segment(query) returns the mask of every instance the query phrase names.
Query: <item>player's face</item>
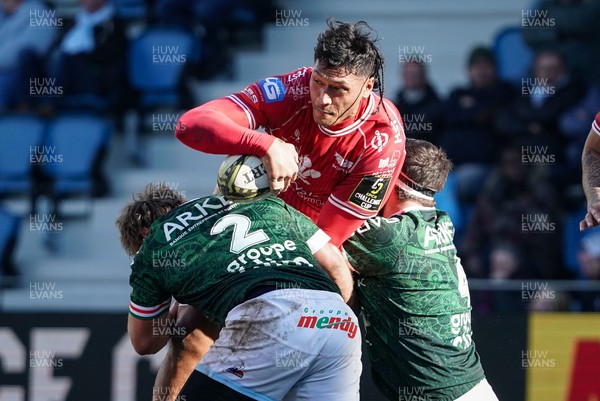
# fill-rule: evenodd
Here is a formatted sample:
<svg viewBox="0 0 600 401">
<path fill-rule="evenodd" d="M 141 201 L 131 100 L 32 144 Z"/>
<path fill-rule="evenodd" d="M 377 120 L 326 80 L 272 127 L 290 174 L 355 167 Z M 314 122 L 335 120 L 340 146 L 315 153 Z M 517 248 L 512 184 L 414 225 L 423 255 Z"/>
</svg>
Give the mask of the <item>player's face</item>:
<svg viewBox="0 0 600 401">
<path fill-rule="evenodd" d="M 310 93 L 311 97 L 314 121 L 318 124 L 327 127 L 340 123 L 353 117 L 357 114 L 362 98 L 368 97 L 373 88 L 374 82 L 374 78 L 349 73 L 344 69 L 320 69 L 317 63 L 312 73 L 310 84 Z"/>
</svg>

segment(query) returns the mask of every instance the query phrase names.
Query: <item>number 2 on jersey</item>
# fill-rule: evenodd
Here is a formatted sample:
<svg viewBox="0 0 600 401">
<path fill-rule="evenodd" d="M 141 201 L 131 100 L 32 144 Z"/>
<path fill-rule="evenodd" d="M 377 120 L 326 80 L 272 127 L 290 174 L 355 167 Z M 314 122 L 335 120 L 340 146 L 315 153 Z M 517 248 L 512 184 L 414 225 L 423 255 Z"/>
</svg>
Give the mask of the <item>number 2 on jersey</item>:
<svg viewBox="0 0 600 401">
<path fill-rule="evenodd" d="M 233 232 L 230 247 L 230 252 L 237 254 L 252 246 L 269 240 L 268 236 L 262 229 L 250 232 L 251 220 L 246 216 L 238 214 L 230 214 L 221 218 L 215 223 L 211 229 L 210 234 L 214 235 L 223 233 L 229 226 L 233 226 Z"/>
</svg>

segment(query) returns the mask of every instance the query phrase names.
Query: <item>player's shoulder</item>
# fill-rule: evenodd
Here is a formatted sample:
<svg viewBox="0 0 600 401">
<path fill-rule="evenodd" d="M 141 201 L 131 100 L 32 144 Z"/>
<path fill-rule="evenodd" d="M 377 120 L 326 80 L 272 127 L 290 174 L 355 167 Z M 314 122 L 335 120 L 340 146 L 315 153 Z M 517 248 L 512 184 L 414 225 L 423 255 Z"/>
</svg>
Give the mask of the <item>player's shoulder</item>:
<svg viewBox="0 0 600 401">
<path fill-rule="evenodd" d="M 371 127 L 365 132 L 367 139 L 375 141 L 383 146 L 391 139 L 396 146 L 404 143 L 405 135 L 402 119 L 400 113 L 392 101 L 384 97 L 382 101 L 379 96 L 373 94 L 371 99 L 374 103 L 375 110 L 370 119 Z"/>
<path fill-rule="evenodd" d="M 313 67 L 301 67 L 293 71 L 282 75 L 280 77 L 283 83 L 286 87 L 296 85 L 308 84 L 312 73 Z"/>
<path fill-rule="evenodd" d="M 592 124 L 592 129 L 594 130 L 596 134 L 600 135 L 600 110 L 596 115 L 594 120 Z"/>
<path fill-rule="evenodd" d="M 273 75 L 262 79 L 256 82 L 259 89 L 259 98 L 265 103 L 275 103 L 285 101 L 295 101 L 310 97 L 309 89 L 309 85 L 312 68 L 308 67 L 302 67 L 290 72 L 278 75 Z"/>
<path fill-rule="evenodd" d="M 385 235 L 386 232 L 390 233 L 401 228 L 402 225 L 407 223 L 406 218 L 401 215 L 394 216 L 387 217 L 379 216 L 374 216 L 365 220 L 361 226 L 356 230 L 355 235 L 358 236 L 373 236 L 381 238 L 386 237 L 390 237 L 390 235 Z"/>
<path fill-rule="evenodd" d="M 381 98 L 378 94 L 373 93 L 373 99 L 375 103 L 375 109 L 376 111 L 373 115 L 374 121 L 379 124 L 385 124 L 390 125 L 393 120 L 397 120 L 401 121 L 401 115 L 398 109 L 394 103 L 390 100 L 386 98 Z"/>
</svg>

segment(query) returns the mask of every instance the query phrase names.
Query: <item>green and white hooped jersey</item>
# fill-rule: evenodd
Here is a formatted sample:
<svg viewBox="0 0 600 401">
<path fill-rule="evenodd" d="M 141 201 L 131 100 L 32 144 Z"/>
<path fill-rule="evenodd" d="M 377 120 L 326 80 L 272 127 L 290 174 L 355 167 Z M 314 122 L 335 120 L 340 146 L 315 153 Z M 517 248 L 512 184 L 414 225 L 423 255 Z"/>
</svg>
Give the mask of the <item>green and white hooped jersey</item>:
<svg viewBox="0 0 600 401">
<path fill-rule="evenodd" d="M 485 377 L 471 337 L 471 310 L 468 283 L 453 243 L 454 228 L 448 214 L 433 208 L 406 209 L 391 218 L 376 217 L 370 219 L 343 245 L 351 263 L 360 273 L 357 284 L 359 300 L 362 306 L 373 377 L 379 388 L 392 400 L 419 398 L 432 400 L 454 400 L 469 390 Z"/>
<path fill-rule="evenodd" d="M 312 254 L 328 242 L 329 237 L 305 216 L 274 196 L 252 204 L 232 203 L 221 196 L 215 195 L 190 201 L 156 220 L 132 262 L 130 279 L 131 291 L 130 314 L 141 319 L 151 319 L 164 313 L 169 307 L 171 296 L 181 303 L 191 305 L 217 324 L 222 325 L 228 312 L 237 305 L 243 302 L 251 289 L 257 286 L 267 284 L 288 288 L 299 288 L 329 291 L 339 293 L 339 289 L 320 267 Z"/>
</svg>

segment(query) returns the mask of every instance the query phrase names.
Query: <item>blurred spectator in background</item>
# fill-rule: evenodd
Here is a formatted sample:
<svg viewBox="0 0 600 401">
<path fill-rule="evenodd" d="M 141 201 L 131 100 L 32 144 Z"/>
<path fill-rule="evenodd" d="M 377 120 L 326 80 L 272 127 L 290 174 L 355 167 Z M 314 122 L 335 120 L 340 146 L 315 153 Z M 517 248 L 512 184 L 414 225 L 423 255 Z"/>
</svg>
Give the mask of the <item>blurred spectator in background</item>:
<svg viewBox="0 0 600 401">
<path fill-rule="evenodd" d="M 16 92 L 22 88 L 18 83 L 18 74 L 28 56 L 27 53 L 31 53 L 38 57 L 45 57 L 56 36 L 56 26 L 50 26 L 49 15 L 50 10 L 43 2 L 35 0 L 0 0 L 0 112 L 10 108 L 16 99 Z"/>
<path fill-rule="evenodd" d="M 65 23 L 64 33 L 50 57 L 45 60 L 31 59 L 21 72 L 26 79 L 35 75 L 41 62 L 46 76 L 50 79 L 56 79 L 55 85 L 63 90 L 61 96 L 54 98 L 43 98 L 38 104 L 45 113 L 52 113 L 56 108 L 67 109 L 85 109 L 117 113 L 123 110 L 123 106 L 129 95 L 125 71 L 127 40 L 124 21 L 117 17 L 114 6 L 109 0 L 80 0 L 80 7 L 72 24 Z M 34 99 L 29 96 L 25 96 L 20 99 L 22 109 L 31 108 Z"/>
<path fill-rule="evenodd" d="M 489 278 L 493 280 L 527 280 L 534 277 L 527 268 L 525 259 L 520 248 L 512 242 L 501 240 L 493 245 L 489 255 Z M 486 294 L 491 300 L 491 310 L 496 313 L 499 312 L 519 312 L 525 310 L 525 304 L 521 292 L 491 291 Z"/>
<path fill-rule="evenodd" d="M 559 118 L 561 114 L 578 103 L 585 97 L 586 89 L 582 81 L 571 75 L 567 69 L 561 54 L 552 50 L 545 50 L 535 55 L 533 66 L 533 78 L 523 78 L 520 96 L 505 109 L 498 119 L 497 127 L 507 142 L 511 142 L 521 147 L 524 153 L 534 162 L 545 165 L 549 168 L 555 182 L 562 190 L 569 180 L 568 169 L 566 163 L 565 147 L 567 140 L 565 135 L 559 129 Z"/>
<path fill-rule="evenodd" d="M 600 26 L 597 19 L 600 14 L 600 0 L 541 0 L 537 7 L 538 13 L 536 18 L 541 26 L 530 24 L 523 31 L 523 36 L 526 43 L 536 52 L 545 49 L 555 49 L 564 55 L 568 67 L 573 73 L 584 77 L 589 81 L 599 85 L 600 83 Z"/>
<path fill-rule="evenodd" d="M 491 168 L 491 163 L 496 159 L 498 146 L 497 134 L 494 130 L 494 122 L 500 109 L 511 102 L 514 95 L 514 91 L 511 85 L 500 80 L 497 75 L 495 58 L 492 51 L 485 47 L 475 47 L 469 55 L 467 66 L 469 81 L 467 86 L 454 89 L 444 105 L 441 117 L 441 133 L 437 144 L 445 149 L 448 155 L 456 166 L 454 172 L 456 178 L 459 197 L 462 201 L 473 202 L 486 176 Z"/>
<path fill-rule="evenodd" d="M 583 237 L 580 242 L 580 246 L 577 255 L 580 277 L 586 280 L 595 280 L 600 281 L 600 231 L 592 231 Z M 575 294 L 581 311 L 600 311 L 600 292 L 596 291 L 580 291 Z"/>
<path fill-rule="evenodd" d="M 233 73 L 231 59 L 233 45 L 258 45 L 261 39 L 261 30 L 263 23 L 274 18 L 274 13 L 272 1 L 251 0 L 223 0 L 219 1 L 209 0 L 190 1 L 186 0 L 156 0 L 153 9 L 153 23 L 171 26 L 177 26 L 196 33 L 202 39 L 201 54 L 201 61 L 197 66 L 196 76 L 201 79 L 213 79 L 217 77 L 231 78 Z"/>
<path fill-rule="evenodd" d="M 438 134 L 438 126 L 442 103 L 433 87 L 429 81 L 425 64 L 421 62 L 414 62 L 410 61 L 401 64 L 401 77 L 403 86 L 398 92 L 394 102 L 401 114 L 404 124 L 405 133 L 407 137 L 426 140 L 430 142 L 436 142 L 435 134 Z"/>
<path fill-rule="evenodd" d="M 552 286 L 547 286 L 545 290 L 538 291 L 532 300 L 531 299 L 528 305 L 528 312 L 566 312 L 571 311 L 571 304 L 572 300 L 570 295 L 566 292 L 555 290 Z"/>
<path fill-rule="evenodd" d="M 491 172 L 482 189 L 465 233 L 460 251 L 465 261 L 465 268 L 469 270 L 472 277 L 488 277 L 493 273 L 496 277 L 507 276 L 506 269 L 498 271 L 494 264 L 494 272 L 487 271 L 485 262 L 490 258 L 491 251 L 499 244 L 507 242 L 514 245 L 523 259 L 523 264 L 529 276 L 547 279 L 562 278 L 564 271 L 561 262 L 562 249 L 560 224 L 561 218 L 561 207 L 558 194 L 554 190 L 552 183 L 533 166 L 522 162 L 521 148 L 516 147 L 506 147 L 502 152 L 499 166 Z"/>
</svg>

